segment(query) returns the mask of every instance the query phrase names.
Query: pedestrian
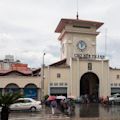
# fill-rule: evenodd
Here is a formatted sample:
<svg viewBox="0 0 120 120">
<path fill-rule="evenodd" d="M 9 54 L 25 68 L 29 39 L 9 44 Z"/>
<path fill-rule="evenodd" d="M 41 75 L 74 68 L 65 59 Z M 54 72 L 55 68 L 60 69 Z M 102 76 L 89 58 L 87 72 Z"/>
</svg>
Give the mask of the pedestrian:
<svg viewBox="0 0 120 120">
<path fill-rule="evenodd" d="M 74 100 L 73 99 L 69 99 L 67 103 L 68 108 L 67 111 L 68 115 L 73 115 L 75 111 L 75 107 Z"/>
<path fill-rule="evenodd" d="M 60 109 L 63 113 L 64 111 L 64 102 L 63 98 L 60 102 Z"/>
<path fill-rule="evenodd" d="M 57 103 L 56 100 L 52 100 L 51 102 L 51 106 L 52 114 L 54 115 L 57 107 Z"/>
</svg>

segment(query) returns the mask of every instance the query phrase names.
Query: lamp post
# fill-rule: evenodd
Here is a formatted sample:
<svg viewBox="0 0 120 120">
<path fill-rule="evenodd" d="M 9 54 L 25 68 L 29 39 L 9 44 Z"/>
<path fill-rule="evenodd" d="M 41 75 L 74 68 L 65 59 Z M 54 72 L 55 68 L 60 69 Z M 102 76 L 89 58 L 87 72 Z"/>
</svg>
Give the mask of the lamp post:
<svg viewBox="0 0 120 120">
<path fill-rule="evenodd" d="M 47 53 L 43 53 L 43 58 L 42 71 L 42 98 L 44 95 L 44 77 L 45 79 L 44 72 L 44 65 L 45 67 L 44 62 L 44 57 L 46 54 Z"/>
</svg>

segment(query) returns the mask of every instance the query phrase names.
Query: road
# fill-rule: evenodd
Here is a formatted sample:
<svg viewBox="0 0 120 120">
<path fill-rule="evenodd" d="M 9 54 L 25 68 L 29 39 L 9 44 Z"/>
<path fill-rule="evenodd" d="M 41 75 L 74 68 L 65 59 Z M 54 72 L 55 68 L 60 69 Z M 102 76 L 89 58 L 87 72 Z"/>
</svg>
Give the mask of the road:
<svg viewBox="0 0 120 120">
<path fill-rule="evenodd" d="M 69 116 L 65 115 L 59 111 L 54 115 L 51 114 L 51 110 L 49 108 L 45 109 L 43 109 L 39 112 L 33 112 L 35 113 L 29 112 L 12 112 L 10 115 L 9 120 L 120 120 L 120 105 L 115 105 L 111 106 L 107 105 L 91 104 L 85 104 L 81 105 L 77 105 L 76 107 L 75 116 Z"/>
<path fill-rule="evenodd" d="M 25 112 L 27 111 L 21 112 L 11 112 L 10 117 L 10 119 L 8 120 L 67 120 L 71 118 L 69 117 L 66 115 L 65 115 L 58 110 L 57 110 L 55 115 L 52 115 L 51 113 L 51 109 L 49 108 L 45 108 L 47 109 L 42 109 L 41 111 L 37 112 Z"/>
</svg>

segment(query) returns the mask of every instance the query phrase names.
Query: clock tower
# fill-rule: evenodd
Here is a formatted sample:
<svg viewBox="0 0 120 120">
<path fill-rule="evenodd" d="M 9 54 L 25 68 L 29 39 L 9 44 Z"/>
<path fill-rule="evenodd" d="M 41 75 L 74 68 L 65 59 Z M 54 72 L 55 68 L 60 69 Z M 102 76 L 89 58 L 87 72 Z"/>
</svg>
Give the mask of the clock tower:
<svg viewBox="0 0 120 120">
<path fill-rule="evenodd" d="M 75 54 L 83 54 L 92 55 L 96 55 L 96 36 L 100 33 L 96 31 L 103 23 L 101 22 L 91 21 L 76 19 L 61 19 L 61 20 L 58 25 L 55 31 L 55 32 L 60 33 L 59 40 L 61 44 L 61 60 L 63 59 L 67 59 L 68 64 L 71 57 L 74 58 L 75 56 Z"/>
</svg>

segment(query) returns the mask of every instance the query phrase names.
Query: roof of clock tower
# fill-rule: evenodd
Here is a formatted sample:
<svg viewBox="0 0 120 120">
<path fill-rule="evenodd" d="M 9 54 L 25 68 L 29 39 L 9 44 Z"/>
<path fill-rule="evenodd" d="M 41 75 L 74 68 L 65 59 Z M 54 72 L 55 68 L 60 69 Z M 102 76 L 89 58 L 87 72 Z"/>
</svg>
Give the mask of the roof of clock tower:
<svg viewBox="0 0 120 120">
<path fill-rule="evenodd" d="M 75 19 L 61 19 L 61 20 L 58 25 L 55 31 L 57 33 L 61 33 L 64 28 L 67 24 L 76 24 L 83 25 L 87 27 L 88 26 L 95 26 L 96 28 L 97 29 L 104 24 L 103 22 L 91 21 L 87 20 Z"/>
</svg>

